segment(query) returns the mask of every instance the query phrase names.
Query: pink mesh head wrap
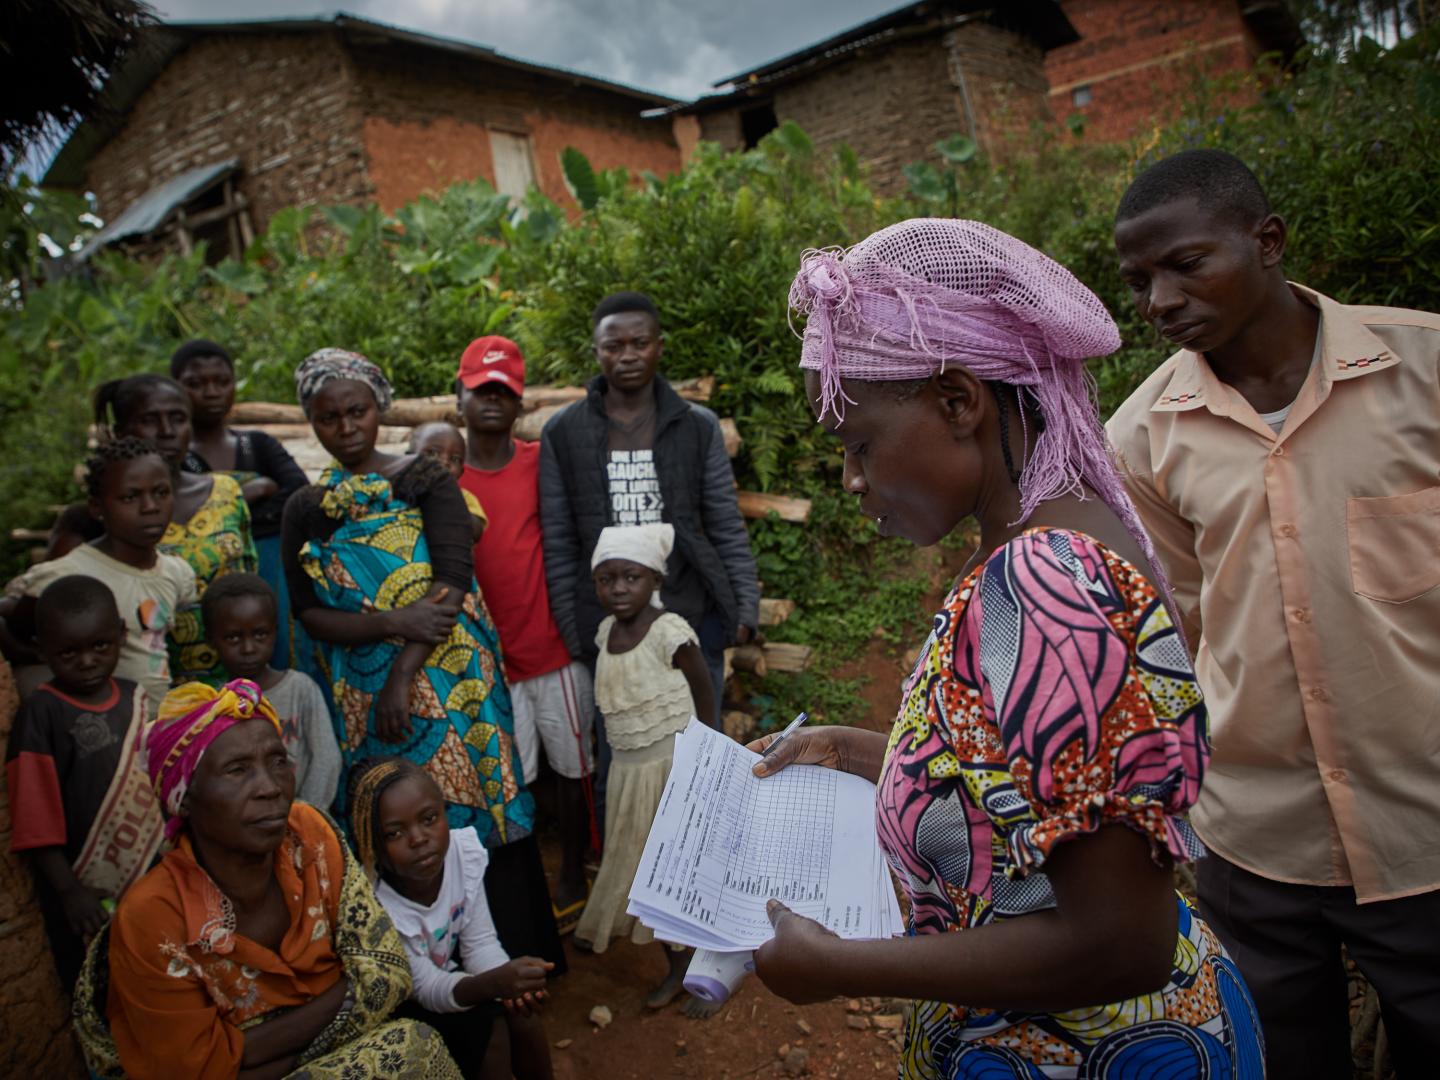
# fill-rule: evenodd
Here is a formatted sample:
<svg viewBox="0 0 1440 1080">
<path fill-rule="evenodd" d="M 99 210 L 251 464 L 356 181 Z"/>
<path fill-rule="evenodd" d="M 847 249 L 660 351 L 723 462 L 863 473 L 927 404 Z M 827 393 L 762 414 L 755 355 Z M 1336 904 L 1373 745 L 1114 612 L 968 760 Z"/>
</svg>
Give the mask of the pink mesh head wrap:
<svg viewBox="0 0 1440 1080">
<path fill-rule="evenodd" d="M 1116 473 L 1084 360 L 1116 351 L 1121 342 L 1114 321 L 1098 298 L 1061 265 L 1025 243 L 981 222 L 950 219 L 911 219 L 882 229 L 849 249 L 808 250 L 790 290 L 790 307 L 807 315 L 800 367 L 821 373 L 821 417 L 832 411 L 841 422 L 848 402 L 840 380 L 891 381 L 927 378 L 950 363 L 962 364 L 980 379 L 1029 388 L 1045 423 L 1028 451 L 1019 481 L 1022 523 L 1042 501 L 1067 493 L 1081 494 L 1083 480 L 1116 512 L 1161 575 L 1150 541 Z"/>
</svg>

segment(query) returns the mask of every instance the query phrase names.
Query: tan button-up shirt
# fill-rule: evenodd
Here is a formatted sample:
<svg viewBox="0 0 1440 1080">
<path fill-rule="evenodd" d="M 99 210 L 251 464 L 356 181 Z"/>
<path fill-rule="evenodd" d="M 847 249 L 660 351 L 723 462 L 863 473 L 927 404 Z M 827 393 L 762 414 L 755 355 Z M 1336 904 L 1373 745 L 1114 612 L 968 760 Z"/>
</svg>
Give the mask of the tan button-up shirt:
<svg viewBox="0 0 1440 1080">
<path fill-rule="evenodd" d="M 1202 354 L 1183 350 L 1171 357 L 1119 408 L 1107 426 L 1130 491 L 1170 576 L 1209 708 L 1214 755 L 1191 821 L 1215 853 L 1273 880 L 1316 885 L 1353 885 L 1361 903 L 1440 889 L 1440 316 L 1402 309 L 1346 306 L 1295 285 L 1294 289 L 1321 312 L 1321 352 L 1277 436 L 1238 392 L 1218 379 Z"/>
</svg>

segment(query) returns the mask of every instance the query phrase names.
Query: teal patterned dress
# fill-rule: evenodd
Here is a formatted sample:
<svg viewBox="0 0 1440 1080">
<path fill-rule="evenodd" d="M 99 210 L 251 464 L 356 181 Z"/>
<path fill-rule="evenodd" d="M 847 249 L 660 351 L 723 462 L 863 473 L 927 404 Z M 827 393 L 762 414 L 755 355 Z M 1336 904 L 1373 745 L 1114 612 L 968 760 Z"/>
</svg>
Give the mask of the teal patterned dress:
<svg viewBox="0 0 1440 1080">
<path fill-rule="evenodd" d="M 410 703 L 412 735 L 401 744 L 380 741 L 375 732 L 375 702 L 405 642 L 397 638 L 350 646 L 319 643 L 328 660 L 336 709 L 337 736 L 347 768 L 370 756 L 401 755 L 421 765 L 438 783 L 446 801 L 451 828 L 475 827 L 487 847 L 495 848 L 531 834 L 535 804 L 526 787 L 514 740 L 511 701 L 502 673 L 498 637 L 471 575 L 461 612 L 448 638 L 434 648 L 413 680 Z M 333 465 L 316 486 L 297 493 L 296 499 L 310 498 L 310 535 L 299 549 L 298 564 L 320 604 L 336 610 L 354 612 L 395 610 L 425 597 L 437 577 L 420 507 L 397 494 L 396 485 L 410 494 L 453 480 L 442 468 L 422 458 L 396 475 L 395 484 L 377 472 L 358 476 Z M 342 776 L 339 806 L 348 802 L 348 777 Z M 315 528 L 316 510 L 334 529 Z"/>
</svg>

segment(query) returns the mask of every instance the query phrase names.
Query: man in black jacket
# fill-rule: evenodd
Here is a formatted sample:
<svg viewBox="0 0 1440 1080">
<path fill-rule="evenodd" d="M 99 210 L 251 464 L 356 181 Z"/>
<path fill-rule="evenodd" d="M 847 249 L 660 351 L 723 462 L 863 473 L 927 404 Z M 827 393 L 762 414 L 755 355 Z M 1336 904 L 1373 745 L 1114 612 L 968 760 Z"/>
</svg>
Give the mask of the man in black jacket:
<svg viewBox="0 0 1440 1080">
<path fill-rule="evenodd" d="M 587 397 L 558 413 L 544 428 L 540 460 L 540 500 L 547 582 L 554 619 L 572 655 L 593 667 L 597 650 L 595 636 L 603 616 L 588 568 L 599 532 L 608 525 L 671 522 L 675 528 L 675 547 L 661 595 L 666 608 L 684 617 L 696 631 L 715 685 L 716 714 L 700 718 L 718 728 L 723 681 L 723 650 L 730 644 L 750 641 L 758 624 L 759 584 L 747 532 L 737 504 L 734 478 L 717 417 L 709 410 L 686 402 L 656 373 L 664 343 L 654 302 L 641 293 L 621 292 L 602 299 L 593 316 L 593 343 L 602 373 L 589 382 Z"/>
</svg>

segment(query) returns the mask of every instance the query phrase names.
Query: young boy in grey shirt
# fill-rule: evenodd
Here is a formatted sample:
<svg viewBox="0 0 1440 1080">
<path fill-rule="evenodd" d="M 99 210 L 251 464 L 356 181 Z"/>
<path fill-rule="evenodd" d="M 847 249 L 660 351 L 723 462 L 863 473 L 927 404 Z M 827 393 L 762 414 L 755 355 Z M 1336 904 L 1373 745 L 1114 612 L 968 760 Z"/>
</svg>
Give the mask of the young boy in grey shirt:
<svg viewBox="0 0 1440 1080">
<path fill-rule="evenodd" d="M 307 674 L 294 669 L 278 671 L 269 665 L 277 629 L 277 603 L 271 587 L 256 574 L 240 573 L 219 577 L 208 587 L 201 601 L 208 640 L 230 678 L 247 678 L 257 683 L 280 717 L 282 738 L 296 772 L 296 798 L 328 812 L 335 798 L 341 766 L 341 757 L 332 721 L 321 690 Z"/>
</svg>

